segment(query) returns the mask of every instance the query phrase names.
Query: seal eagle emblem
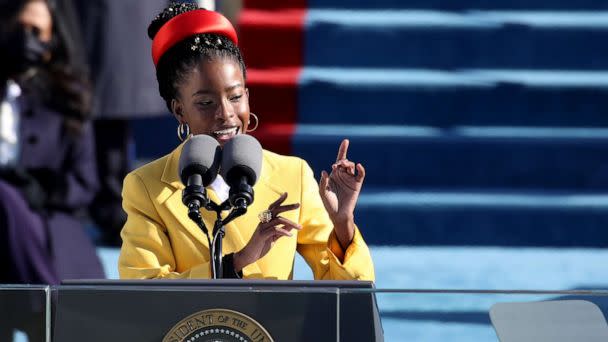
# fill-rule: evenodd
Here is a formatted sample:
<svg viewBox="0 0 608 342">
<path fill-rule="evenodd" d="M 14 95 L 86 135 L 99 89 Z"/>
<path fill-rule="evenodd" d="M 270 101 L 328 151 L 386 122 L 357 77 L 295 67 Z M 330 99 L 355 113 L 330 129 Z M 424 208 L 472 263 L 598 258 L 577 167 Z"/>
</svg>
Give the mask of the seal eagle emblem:
<svg viewBox="0 0 608 342">
<path fill-rule="evenodd" d="M 249 316 L 232 310 L 222 309 L 210 309 L 195 313 L 183 319 L 173 326 L 163 339 L 162 342 L 275 342 L 263 326 Z"/>
</svg>

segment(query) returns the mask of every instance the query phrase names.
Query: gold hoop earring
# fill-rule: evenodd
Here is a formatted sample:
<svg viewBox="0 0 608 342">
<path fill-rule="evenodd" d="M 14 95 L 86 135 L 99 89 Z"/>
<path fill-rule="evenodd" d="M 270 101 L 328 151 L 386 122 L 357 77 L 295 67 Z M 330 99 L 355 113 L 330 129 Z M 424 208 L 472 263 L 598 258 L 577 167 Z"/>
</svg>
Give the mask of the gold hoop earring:
<svg viewBox="0 0 608 342">
<path fill-rule="evenodd" d="M 246 132 L 251 132 L 255 131 L 258 127 L 259 123 L 259 119 L 258 118 L 256 114 L 255 116 L 255 114 L 251 112 L 250 115 L 254 117 L 256 122 L 255 125 L 256 126 L 252 129 L 247 129 Z M 248 127 L 249 125 L 250 121 L 249 123 L 248 121 Z"/>
<path fill-rule="evenodd" d="M 190 137 L 190 129 L 188 124 L 186 123 L 180 123 L 177 127 L 177 133 L 178 139 L 182 142 L 186 140 Z"/>
</svg>

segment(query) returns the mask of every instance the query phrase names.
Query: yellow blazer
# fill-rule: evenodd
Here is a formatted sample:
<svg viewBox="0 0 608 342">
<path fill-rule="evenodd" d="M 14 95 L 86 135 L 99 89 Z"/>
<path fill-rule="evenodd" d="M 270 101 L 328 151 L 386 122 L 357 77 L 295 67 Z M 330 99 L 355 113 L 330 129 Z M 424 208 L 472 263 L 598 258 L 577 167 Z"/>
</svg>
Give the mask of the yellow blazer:
<svg viewBox="0 0 608 342">
<path fill-rule="evenodd" d="M 315 279 L 352 280 L 374 280 L 374 271 L 370 253 L 358 229 L 350 246 L 343 252 L 333 231 L 333 226 L 323 205 L 318 190 L 318 185 L 308 164 L 300 158 L 283 156 L 264 150 L 261 174 L 254 188 L 255 198 L 247 213 L 228 224 L 223 244 L 223 254 L 233 253 L 242 249 L 250 239 L 259 221 L 257 214 L 265 209 L 283 193 L 288 192 L 287 204 L 297 202 L 301 204 L 299 209 L 280 214 L 302 225 L 302 231 L 293 230 L 293 237 L 281 237 L 264 257 L 243 269 L 243 278 L 292 279 L 294 260 L 296 251 L 302 255 L 312 269 Z M 203 232 L 187 217 L 187 208 L 182 202 L 182 191 L 184 187 L 178 176 L 178 164 L 182 145 L 170 154 L 141 167 L 128 174 L 124 180 L 123 193 L 123 208 L 129 216 L 121 233 L 123 242 L 119 260 L 120 277 L 126 279 L 166 278 L 210 278 L 210 270 L 208 242 Z M 216 213 L 201 210 L 207 228 L 212 229 Z M 208 189 L 209 198 L 218 203 L 218 198 L 212 189 Z"/>
</svg>

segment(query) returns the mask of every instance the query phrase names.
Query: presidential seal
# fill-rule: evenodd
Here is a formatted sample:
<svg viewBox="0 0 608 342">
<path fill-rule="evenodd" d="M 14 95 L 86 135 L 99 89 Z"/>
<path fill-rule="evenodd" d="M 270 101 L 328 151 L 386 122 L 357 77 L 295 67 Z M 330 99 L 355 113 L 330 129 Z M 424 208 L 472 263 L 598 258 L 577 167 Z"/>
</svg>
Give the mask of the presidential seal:
<svg viewBox="0 0 608 342">
<path fill-rule="evenodd" d="M 250 317 L 241 313 L 235 311 L 224 309 L 211 309 L 198 312 L 187 317 L 176 324 L 164 337 L 163 342 L 272 342 L 274 341 L 268 332 L 257 322 Z"/>
</svg>

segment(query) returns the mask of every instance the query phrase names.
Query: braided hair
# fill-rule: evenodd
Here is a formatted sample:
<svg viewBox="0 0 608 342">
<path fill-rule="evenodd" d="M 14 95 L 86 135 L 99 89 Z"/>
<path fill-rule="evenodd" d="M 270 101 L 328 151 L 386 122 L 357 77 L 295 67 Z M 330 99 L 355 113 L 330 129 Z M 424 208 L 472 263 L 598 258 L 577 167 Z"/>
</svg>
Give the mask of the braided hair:
<svg viewBox="0 0 608 342">
<path fill-rule="evenodd" d="M 227 58 L 239 64 L 243 74 L 244 79 L 246 79 L 246 68 L 240 50 L 231 40 L 224 36 L 216 34 L 204 33 L 190 36 L 171 47 L 160 59 L 157 64 L 156 73 L 160 95 L 165 100 L 167 107 L 171 112 L 171 101 L 177 98 L 178 87 L 192 68 L 198 64 L 202 58 L 209 61 L 217 59 Z M 148 35 L 152 40 L 164 24 L 177 15 L 199 9 L 194 3 L 188 3 L 172 2 L 158 15 L 152 21 L 148 28 Z"/>
</svg>

